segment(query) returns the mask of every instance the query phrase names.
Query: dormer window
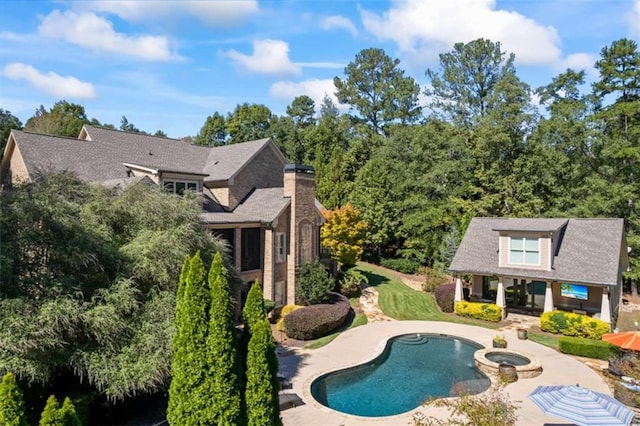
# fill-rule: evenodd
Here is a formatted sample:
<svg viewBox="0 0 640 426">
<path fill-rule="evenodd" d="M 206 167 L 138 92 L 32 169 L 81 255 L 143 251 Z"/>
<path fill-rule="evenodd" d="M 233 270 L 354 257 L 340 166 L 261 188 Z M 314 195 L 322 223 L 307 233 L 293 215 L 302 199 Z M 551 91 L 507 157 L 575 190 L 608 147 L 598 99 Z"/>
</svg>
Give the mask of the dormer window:
<svg viewBox="0 0 640 426">
<path fill-rule="evenodd" d="M 528 265 L 537 266 L 541 264 L 540 251 L 540 242 L 539 238 L 524 237 L 516 236 L 511 236 L 509 239 L 509 264 L 516 265 Z"/>
<path fill-rule="evenodd" d="M 178 195 L 183 195 L 185 191 L 190 191 L 197 192 L 198 188 L 198 183 L 194 181 L 164 181 L 164 188 L 167 192 L 172 193 Z"/>
</svg>

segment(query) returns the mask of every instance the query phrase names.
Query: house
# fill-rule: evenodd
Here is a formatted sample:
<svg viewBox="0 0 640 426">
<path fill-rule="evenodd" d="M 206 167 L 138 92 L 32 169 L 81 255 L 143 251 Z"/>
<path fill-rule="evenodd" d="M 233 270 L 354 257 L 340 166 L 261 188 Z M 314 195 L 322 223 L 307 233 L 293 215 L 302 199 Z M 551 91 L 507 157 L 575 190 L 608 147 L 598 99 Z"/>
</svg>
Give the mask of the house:
<svg viewBox="0 0 640 426">
<path fill-rule="evenodd" d="M 501 307 L 530 312 L 546 312 L 558 309 L 591 315 L 609 323 L 616 318 L 622 295 L 622 274 L 629 266 L 623 219 L 570 219 L 482 218 L 473 218 L 448 269 L 456 275 L 455 301 L 462 300 L 464 292 L 461 275 L 472 275 L 469 296 L 471 300 L 491 301 Z"/>
<path fill-rule="evenodd" d="M 30 180 L 40 170 L 73 172 L 82 180 L 110 185 L 121 185 L 133 181 L 146 179 L 178 195 L 189 189 L 201 194 L 203 200 L 202 225 L 229 242 L 233 262 L 245 286 L 243 295 L 250 283 L 259 280 L 263 286 L 264 297 L 282 305 L 295 302 L 296 270 L 302 263 L 319 257 L 319 228 L 323 222 L 320 203 L 315 199 L 315 180 L 313 167 L 288 164 L 284 156 L 272 140 L 264 139 L 213 148 L 192 145 L 179 140 L 126 132 L 85 125 L 77 138 L 57 137 L 12 130 L 0 164 L 0 179 L 4 186 Z"/>
</svg>

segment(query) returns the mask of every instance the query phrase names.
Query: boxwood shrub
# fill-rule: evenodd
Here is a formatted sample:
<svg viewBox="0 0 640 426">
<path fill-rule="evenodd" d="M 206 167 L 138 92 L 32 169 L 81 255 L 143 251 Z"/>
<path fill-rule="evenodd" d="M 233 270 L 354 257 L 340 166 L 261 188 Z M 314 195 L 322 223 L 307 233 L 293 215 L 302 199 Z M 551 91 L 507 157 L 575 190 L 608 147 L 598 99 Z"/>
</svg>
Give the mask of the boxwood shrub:
<svg viewBox="0 0 640 426">
<path fill-rule="evenodd" d="M 435 288 L 433 293 L 436 301 L 442 312 L 450 313 L 454 312 L 454 302 L 455 284 L 444 284 Z"/>
<path fill-rule="evenodd" d="M 620 349 L 613 345 L 603 341 L 579 337 L 573 337 L 563 336 L 559 338 L 559 350 L 563 353 L 597 359 L 608 360 L 620 356 Z"/>
<path fill-rule="evenodd" d="M 540 326 L 541 330 L 552 333 L 566 335 L 564 336 L 582 337 L 599 340 L 602 335 L 610 331 L 610 325 L 604 321 L 584 315 L 570 312 L 558 311 L 550 311 L 542 314 L 540 318 Z"/>
<path fill-rule="evenodd" d="M 409 274 L 413 274 L 417 273 L 421 266 L 418 262 L 409 259 L 401 258 L 396 259 L 390 258 L 385 259 L 381 259 L 381 266 L 403 273 Z"/>
<path fill-rule="evenodd" d="M 494 322 L 499 322 L 502 318 L 502 309 L 495 304 L 489 303 L 480 303 L 474 302 L 460 301 L 455 304 L 455 313 L 459 315 Z"/>
<path fill-rule="evenodd" d="M 326 335 L 343 324 L 350 313 L 351 307 L 347 298 L 337 293 L 331 293 L 331 304 L 321 304 L 304 307 L 288 314 L 284 319 L 284 331 L 289 338 L 301 340 L 312 340 Z"/>
</svg>

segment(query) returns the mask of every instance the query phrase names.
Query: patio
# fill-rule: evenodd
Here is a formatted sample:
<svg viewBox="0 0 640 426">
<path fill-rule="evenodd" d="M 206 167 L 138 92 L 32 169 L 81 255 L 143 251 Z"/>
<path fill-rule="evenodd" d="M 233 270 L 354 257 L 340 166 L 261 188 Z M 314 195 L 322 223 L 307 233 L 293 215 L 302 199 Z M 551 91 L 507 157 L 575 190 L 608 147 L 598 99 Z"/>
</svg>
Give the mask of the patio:
<svg viewBox="0 0 640 426">
<path fill-rule="evenodd" d="M 488 347 L 497 331 L 484 328 L 445 322 L 421 321 L 391 321 L 373 323 L 346 331 L 325 347 L 313 350 L 296 349 L 287 351 L 280 356 L 280 374 L 291 380 L 293 392 L 300 396 L 305 404 L 283 411 L 281 415 L 285 425 L 363 425 L 367 424 L 406 425 L 410 423 L 413 414 L 420 411 L 441 418 L 449 417 L 445 409 L 420 407 L 410 412 L 396 416 L 379 418 L 363 418 L 339 413 L 321 405 L 312 398 L 310 391 L 311 382 L 321 374 L 359 364 L 375 358 L 384 348 L 387 340 L 396 335 L 407 333 L 441 333 L 466 338 Z M 600 375 L 590 367 L 572 357 L 564 355 L 552 349 L 527 340 L 519 340 L 515 330 L 508 329 L 498 332 L 505 335 L 510 349 L 536 357 L 542 362 L 543 373 L 535 378 L 519 380 L 506 386 L 505 391 L 511 399 L 519 402 L 518 424 L 526 425 L 557 424 L 559 419 L 543 414 L 527 396 L 539 385 L 572 385 L 577 383 L 594 391 L 611 395 L 611 391 Z"/>
</svg>

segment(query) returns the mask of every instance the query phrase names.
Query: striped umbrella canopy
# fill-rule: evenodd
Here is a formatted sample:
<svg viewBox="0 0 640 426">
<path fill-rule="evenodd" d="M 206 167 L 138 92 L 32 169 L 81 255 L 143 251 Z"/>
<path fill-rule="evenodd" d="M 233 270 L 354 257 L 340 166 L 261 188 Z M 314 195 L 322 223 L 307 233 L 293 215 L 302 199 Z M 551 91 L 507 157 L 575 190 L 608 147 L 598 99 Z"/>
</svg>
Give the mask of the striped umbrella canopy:
<svg viewBox="0 0 640 426">
<path fill-rule="evenodd" d="M 626 331 L 628 332 L 611 333 L 607 333 L 602 336 L 602 340 L 608 342 L 621 348 L 631 350 L 640 351 L 640 332 L 636 331 Z"/>
<path fill-rule="evenodd" d="M 568 420 L 579 426 L 596 425 L 602 426 L 609 425 L 629 425 L 633 417 L 634 412 L 610 396 L 578 386 L 539 386 L 528 396 L 545 414 Z"/>
</svg>

